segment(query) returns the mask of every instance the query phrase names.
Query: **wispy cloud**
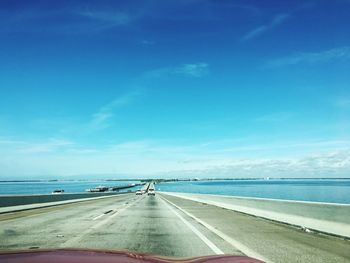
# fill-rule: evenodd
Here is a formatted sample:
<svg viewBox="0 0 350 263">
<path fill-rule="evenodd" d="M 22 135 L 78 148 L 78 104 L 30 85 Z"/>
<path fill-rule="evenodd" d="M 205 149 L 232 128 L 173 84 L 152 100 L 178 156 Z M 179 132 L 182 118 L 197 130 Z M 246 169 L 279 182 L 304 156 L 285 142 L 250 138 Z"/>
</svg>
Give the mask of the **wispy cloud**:
<svg viewBox="0 0 350 263">
<path fill-rule="evenodd" d="M 106 128 L 110 126 L 111 124 L 110 120 L 112 119 L 115 114 L 116 110 L 125 106 L 133 102 L 135 98 L 142 94 L 139 92 L 134 91 L 126 94 L 115 99 L 107 104 L 103 106 L 96 112 L 91 116 L 91 119 L 88 125 L 88 128 L 95 130 L 105 129 Z"/>
<path fill-rule="evenodd" d="M 90 10 L 80 11 L 76 13 L 76 14 L 89 19 L 104 23 L 109 26 L 116 26 L 125 25 L 129 24 L 132 20 L 132 18 L 129 13 L 124 12 L 109 10 L 92 10 L 88 9 Z"/>
<path fill-rule="evenodd" d="M 142 176 L 204 177 L 304 177 L 308 176 L 323 177 L 346 176 L 350 171 L 350 140 L 328 141 L 309 141 L 270 143 L 262 145 L 247 142 L 238 146 L 224 144 L 213 145 L 213 141 L 209 146 L 184 144 L 176 144 L 170 142 L 154 140 L 127 141 L 116 144 L 101 145 L 97 148 L 86 147 L 65 139 L 52 138 L 38 142 L 34 142 L 19 140 L 12 140 L 12 147 L 8 148 L 0 147 L 0 177 L 9 174 L 39 174 L 43 171 L 48 174 L 60 175 L 79 174 L 121 174 L 125 175 L 132 174 L 138 174 Z M 284 154 L 292 149 L 300 149 L 292 155 Z M 259 157 L 251 154 L 259 151 L 264 154 Z M 11 143 L 11 139 L 2 138 L 7 143 Z M 270 156 L 271 149 L 277 150 Z"/>
<path fill-rule="evenodd" d="M 24 142 L 19 140 L 14 140 L 10 138 L 4 138 L 0 137 L 0 145 L 19 145 L 24 144 Z"/>
<path fill-rule="evenodd" d="M 322 51 L 318 52 L 300 53 L 296 53 L 296 54 L 272 60 L 267 63 L 267 67 L 278 67 L 283 66 L 294 65 L 303 63 L 312 64 L 331 61 L 334 60 L 350 60 L 350 47 L 346 46 L 347 47 L 340 47 Z"/>
<path fill-rule="evenodd" d="M 274 17 L 270 22 L 271 23 L 261 25 L 246 33 L 241 39 L 241 41 L 247 41 L 255 38 L 263 34 L 281 24 L 287 20 L 290 16 L 287 14 L 279 14 L 275 16 Z"/>
<path fill-rule="evenodd" d="M 198 63 L 190 63 L 175 67 L 166 67 L 153 70 L 146 72 L 145 76 L 153 78 L 170 76 L 173 75 L 179 75 L 193 77 L 197 78 L 202 77 L 208 74 L 209 72 L 209 64 L 202 62 Z"/>
<path fill-rule="evenodd" d="M 53 152 L 57 150 L 73 146 L 76 142 L 62 138 L 50 138 L 43 140 L 38 141 L 18 140 L 8 139 L 4 138 L 0 140 L 0 145 L 2 146 L 2 150 L 6 152 L 13 152 L 17 154 L 25 154 L 44 153 Z"/>
<path fill-rule="evenodd" d="M 297 158 L 259 158 L 251 159 L 245 158 L 227 159 L 212 161 L 208 160 L 202 161 L 202 165 L 194 165 L 190 163 L 183 165 L 184 170 L 169 171 L 169 176 L 196 177 L 226 177 L 231 178 L 237 177 L 241 178 L 264 177 L 282 177 L 294 177 L 298 178 L 313 177 L 319 178 L 320 177 L 347 177 L 350 170 L 350 152 L 349 149 L 343 150 L 319 154 L 301 156 Z"/>
<path fill-rule="evenodd" d="M 21 153 L 43 153 L 52 152 L 59 149 L 66 148 L 67 146 L 71 146 L 75 144 L 75 143 L 69 140 L 63 139 L 58 139 L 52 138 L 54 139 L 50 139 L 46 142 L 42 143 L 33 143 L 19 149 L 18 152 Z"/>
<path fill-rule="evenodd" d="M 256 143 L 248 145 L 238 145 L 228 146 L 224 148 L 214 149 L 213 152 L 222 153 L 254 153 L 256 154 L 260 152 L 266 155 L 271 155 L 271 153 L 277 154 L 280 156 L 287 155 L 291 153 L 300 155 L 302 154 L 319 151 L 320 152 L 339 150 L 350 149 L 350 140 L 315 140 L 313 141 L 298 141 L 284 142 Z"/>
<path fill-rule="evenodd" d="M 187 75 L 195 77 L 199 77 L 203 76 L 207 74 L 209 69 L 208 68 L 208 64 L 206 63 L 197 63 L 193 64 L 185 64 L 173 70 L 175 74 L 180 74 Z"/>
<path fill-rule="evenodd" d="M 144 39 L 145 40 L 141 40 L 140 43 L 143 45 L 150 46 L 155 44 L 155 41 L 148 40 Z"/>
<path fill-rule="evenodd" d="M 14 11 L 3 11 L 1 15 L 3 19 L 0 22 L 0 31 L 11 32 L 16 31 L 43 32 L 68 33 L 97 32 L 102 30 L 120 26 L 124 26 L 128 25 L 134 21 L 136 17 L 127 12 L 113 8 L 108 9 L 95 6 L 89 6 L 84 9 L 82 9 L 79 3 L 71 3 L 71 6 L 62 6 L 55 9 L 50 9 L 34 4 L 27 8 L 19 8 Z"/>
</svg>

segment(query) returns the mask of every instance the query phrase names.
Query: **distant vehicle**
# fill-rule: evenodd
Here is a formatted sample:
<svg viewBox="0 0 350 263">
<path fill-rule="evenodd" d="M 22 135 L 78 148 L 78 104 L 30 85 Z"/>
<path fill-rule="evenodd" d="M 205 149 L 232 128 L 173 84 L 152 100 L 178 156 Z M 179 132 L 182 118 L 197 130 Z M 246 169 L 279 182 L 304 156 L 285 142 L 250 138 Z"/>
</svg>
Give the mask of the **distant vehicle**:
<svg viewBox="0 0 350 263">
<path fill-rule="evenodd" d="M 62 189 L 57 189 L 53 191 L 52 194 L 60 194 L 64 193 L 64 190 Z"/>
<path fill-rule="evenodd" d="M 143 191 L 139 190 L 137 190 L 136 193 L 136 195 L 142 195 L 143 193 Z"/>
<path fill-rule="evenodd" d="M 155 196 L 155 192 L 154 189 L 149 189 L 148 192 L 149 197 L 151 195 Z"/>
</svg>

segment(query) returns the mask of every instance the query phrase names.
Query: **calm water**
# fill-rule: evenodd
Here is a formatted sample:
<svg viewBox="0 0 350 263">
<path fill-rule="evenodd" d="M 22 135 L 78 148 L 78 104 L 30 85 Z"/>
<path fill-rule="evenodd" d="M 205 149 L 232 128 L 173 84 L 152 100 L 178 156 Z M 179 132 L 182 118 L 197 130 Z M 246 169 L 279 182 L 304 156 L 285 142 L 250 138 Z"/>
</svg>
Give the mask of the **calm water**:
<svg viewBox="0 0 350 263">
<path fill-rule="evenodd" d="M 72 193 L 83 192 L 87 189 L 95 187 L 100 185 L 107 186 L 112 186 L 125 185 L 133 183 L 140 183 L 135 181 L 74 181 L 56 181 L 54 182 L 0 182 L 0 195 L 19 194 L 47 194 L 51 193 L 54 189 L 64 189 L 68 193 Z M 131 189 L 133 190 L 138 188 L 138 187 L 121 190 L 126 191 Z"/>
<path fill-rule="evenodd" d="M 342 203 L 346 203 L 350 204 L 350 179 L 324 180 L 259 180 L 215 181 L 174 182 L 157 184 L 156 189 L 158 190 L 165 191 L 180 192 L 197 193 L 210 194 L 229 195 L 249 197 L 269 198 L 291 200 L 310 201 L 321 202 Z"/>
<path fill-rule="evenodd" d="M 339 179 L 335 180 L 252 180 L 204 181 L 182 182 L 176 182 L 162 183 L 155 186 L 157 190 L 165 191 L 212 194 L 228 195 L 280 199 L 340 203 L 346 203 L 350 204 L 350 179 Z M 56 189 L 64 189 L 66 193 L 83 192 L 87 189 L 101 185 L 108 186 L 124 185 L 132 183 L 139 183 L 134 181 L 117 181 L 113 182 L 97 181 L 57 181 L 53 182 L 0 182 L 0 195 L 9 194 L 47 194 Z M 141 187 L 130 188 L 135 190 Z"/>
</svg>

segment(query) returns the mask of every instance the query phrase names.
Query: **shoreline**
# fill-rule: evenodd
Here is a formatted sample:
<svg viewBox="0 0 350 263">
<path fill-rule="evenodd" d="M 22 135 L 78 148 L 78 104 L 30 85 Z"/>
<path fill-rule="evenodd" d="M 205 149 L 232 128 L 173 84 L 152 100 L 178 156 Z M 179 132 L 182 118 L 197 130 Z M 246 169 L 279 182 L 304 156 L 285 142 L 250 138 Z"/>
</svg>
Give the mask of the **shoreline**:
<svg viewBox="0 0 350 263">
<path fill-rule="evenodd" d="M 128 178 L 120 179 L 80 179 L 45 179 L 23 180 L 0 180 L 0 183 L 17 183 L 24 182 L 32 183 L 39 182 L 99 182 L 120 181 L 148 181 L 153 180 L 151 181 L 168 182 L 176 182 L 199 181 L 250 181 L 257 180 L 264 181 L 287 180 L 350 180 L 350 177 L 328 178 L 327 177 L 313 178 L 308 177 L 302 178 L 289 178 L 269 177 L 268 179 L 259 177 L 257 178 L 183 178 L 179 179 L 175 178 L 171 179 L 151 178 L 147 178 L 127 179 Z"/>
</svg>

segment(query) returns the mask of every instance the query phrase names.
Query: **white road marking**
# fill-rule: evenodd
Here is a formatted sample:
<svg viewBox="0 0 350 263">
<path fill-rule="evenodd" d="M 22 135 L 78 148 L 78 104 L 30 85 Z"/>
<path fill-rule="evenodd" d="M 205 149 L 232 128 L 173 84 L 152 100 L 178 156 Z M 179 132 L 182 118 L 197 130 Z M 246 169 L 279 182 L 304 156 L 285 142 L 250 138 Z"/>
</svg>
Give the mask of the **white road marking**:
<svg viewBox="0 0 350 263">
<path fill-rule="evenodd" d="M 91 220 L 96 220 L 100 218 L 106 214 L 100 214 L 102 215 L 97 216 Z"/>
<path fill-rule="evenodd" d="M 196 221 L 204 226 L 209 230 L 217 235 L 223 239 L 234 247 L 238 249 L 246 255 L 250 257 L 255 258 L 261 260 L 265 262 L 273 263 L 272 261 L 265 258 L 265 257 L 254 251 L 249 248 L 236 240 L 235 240 L 217 229 L 198 218 L 173 203 L 165 198 L 163 195 L 162 198 L 175 207 Z"/>
<path fill-rule="evenodd" d="M 64 242 L 59 246 L 62 247 L 70 247 L 75 245 L 80 239 L 94 230 L 106 224 L 115 217 L 121 212 L 125 210 L 136 203 L 142 199 L 143 198 L 140 198 L 133 202 L 132 202 L 127 205 L 123 204 L 125 205 L 119 209 L 117 209 L 117 212 L 108 217 L 107 217 L 103 220 L 99 221 L 94 225 L 91 226 L 84 231 L 80 233 L 76 236 Z"/>
<path fill-rule="evenodd" d="M 215 254 L 223 254 L 225 253 L 221 250 L 212 242 L 207 238 L 198 230 L 190 223 L 186 220 L 170 206 L 167 203 L 167 205 L 174 214 L 188 227 L 212 250 Z M 167 201 L 170 203 L 167 199 L 166 201 Z"/>
</svg>

